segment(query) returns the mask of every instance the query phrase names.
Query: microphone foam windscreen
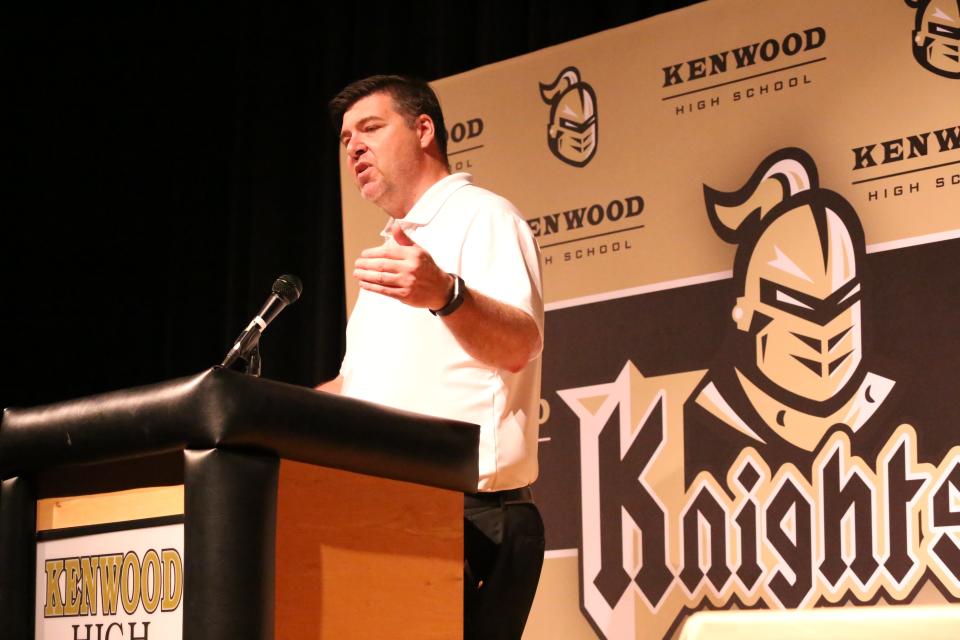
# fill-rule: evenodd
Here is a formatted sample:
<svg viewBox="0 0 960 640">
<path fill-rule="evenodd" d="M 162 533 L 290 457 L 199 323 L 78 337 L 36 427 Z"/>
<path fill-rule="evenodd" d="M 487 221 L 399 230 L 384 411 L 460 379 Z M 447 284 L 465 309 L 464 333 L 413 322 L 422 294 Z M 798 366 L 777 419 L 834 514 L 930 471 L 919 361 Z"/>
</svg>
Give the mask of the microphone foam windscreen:
<svg viewBox="0 0 960 640">
<path fill-rule="evenodd" d="M 296 275 L 286 274 L 277 278 L 273 284 L 271 291 L 288 304 L 292 304 L 300 297 L 302 289 L 302 284 L 300 279 Z"/>
</svg>

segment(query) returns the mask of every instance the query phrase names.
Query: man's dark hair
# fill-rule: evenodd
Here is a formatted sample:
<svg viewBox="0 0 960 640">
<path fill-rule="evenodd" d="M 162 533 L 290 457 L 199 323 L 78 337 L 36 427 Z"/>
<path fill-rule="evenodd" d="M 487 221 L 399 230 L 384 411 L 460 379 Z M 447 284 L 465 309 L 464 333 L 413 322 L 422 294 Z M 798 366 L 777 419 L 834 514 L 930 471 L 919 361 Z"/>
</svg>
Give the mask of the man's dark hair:
<svg viewBox="0 0 960 640">
<path fill-rule="evenodd" d="M 392 75 L 376 75 L 353 82 L 343 89 L 328 103 L 335 129 L 338 135 L 342 127 L 344 114 L 359 100 L 375 93 L 384 92 L 391 96 L 398 112 L 404 116 L 410 125 L 421 113 L 429 116 L 433 122 L 435 130 L 435 137 L 443 162 L 447 164 L 447 134 L 439 101 L 435 93 L 426 82 L 408 76 Z"/>
</svg>

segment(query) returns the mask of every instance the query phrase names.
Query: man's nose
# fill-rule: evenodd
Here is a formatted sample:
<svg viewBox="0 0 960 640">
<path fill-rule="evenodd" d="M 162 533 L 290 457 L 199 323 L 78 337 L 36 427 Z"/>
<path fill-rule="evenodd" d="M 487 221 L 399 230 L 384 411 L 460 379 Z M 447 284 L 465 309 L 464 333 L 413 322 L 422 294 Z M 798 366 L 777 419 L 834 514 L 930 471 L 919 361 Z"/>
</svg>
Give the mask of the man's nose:
<svg viewBox="0 0 960 640">
<path fill-rule="evenodd" d="M 367 149 L 367 148 L 363 141 L 352 138 L 348 143 L 347 148 L 347 152 L 351 159 L 358 160 Z"/>
</svg>

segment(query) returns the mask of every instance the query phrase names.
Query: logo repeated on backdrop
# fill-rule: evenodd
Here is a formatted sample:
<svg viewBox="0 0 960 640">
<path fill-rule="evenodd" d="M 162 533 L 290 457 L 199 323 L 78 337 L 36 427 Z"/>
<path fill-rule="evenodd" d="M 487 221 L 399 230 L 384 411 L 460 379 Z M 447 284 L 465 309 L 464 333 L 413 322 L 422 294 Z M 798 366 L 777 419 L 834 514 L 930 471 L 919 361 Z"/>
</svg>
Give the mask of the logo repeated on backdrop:
<svg viewBox="0 0 960 640">
<path fill-rule="evenodd" d="M 895 138 L 861 145 L 851 149 L 852 157 L 853 185 L 865 185 L 858 188 L 865 189 L 868 202 L 897 198 L 945 188 L 960 186 L 960 171 L 956 168 L 960 161 L 956 158 L 960 150 L 960 124 L 921 132 L 912 133 Z"/>
<path fill-rule="evenodd" d="M 569 263 L 629 251 L 635 247 L 629 237 L 614 237 L 645 227 L 638 219 L 644 209 L 644 198 L 636 194 L 627 194 L 607 201 L 588 203 L 573 203 L 570 208 L 541 215 L 527 220 L 543 251 L 544 265 L 548 268 L 554 264 Z M 552 82 L 539 84 L 541 99 L 551 107 L 547 126 L 547 142 L 551 151 L 559 160 L 578 168 L 585 167 L 594 157 L 597 151 L 599 130 L 596 93 L 592 87 L 581 79 L 580 71 L 576 67 L 568 66 L 561 71 Z"/>
<path fill-rule="evenodd" d="M 485 145 L 483 136 L 485 124 L 483 118 L 478 116 L 472 116 L 453 123 L 448 130 L 448 161 L 452 172 L 472 171 L 475 167 L 474 161 Z"/>
<path fill-rule="evenodd" d="M 710 53 L 682 62 L 675 62 L 662 67 L 662 79 L 661 88 L 670 93 L 660 99 L 673 107 L 675 116 L 683 116 L 728 104 L 742 104 L 768 96 L 805 87 L 814 83 L 810 66 L 827 60 L 818 50 L 826 43 L 827 35 L 825 28 L 818 26 L 757 40 L 752 43 L 727 50 Z M 700 80 L 710 82 L 706 87 Z"/>
<path fill-rule="evenodd" d="M 628 361 L 615 381 L 557 392 L 580 420 L 582 532 L 580 549 L 582 609 L 604 638 L 669 637 L 689 613 L 700 608 L 789 608 L 848 603 L 910 602 L 928 581 L 947 600 L 960 601 L 960 446 L 934 446 L 922 436 L 931 426 L 900 419 L 899 382 L 877 370 L 874 354 L 863 337 L 872 324 L 861 303 L 869 293 L 864 236 L 858 215 L 844 197 L 819 185 L 815 161 L 801 149 L 785 148 L 765 158 L 740 190 L 723 192 L 704 186 L 707 217 L 720 238 L 736 245 L 728 333 L 707 369 L 646 377 Z"/>
<path fill-rule="evenodd" d="M 578 168 L 586 166 L 593 158 L 597 151 L 598 141 L 597 97 L 591 85 L 581 81 L 580 72 L 576 67 L 571 66 L 562 70 L 552 83 L 539 83 L 541 99 L 550 106 L 549 121 L 547 125 L 547 139 L 549 147 L 554 156 L 566 163 Z"/>
<path fill-rule="evenodd" d="M 960 0 L 905 0 L 907 5 L 916 9 L 915 28 L 913 32 L 913 51 L 916 61 L 925 68 L 943 77 L 956 79 L 960 77 Z"/>
<path fill-rule="evenodd" d="M 950 125 L 921 132 L 912 131 L 898 137 L 862 144 L 851 149 L 853 174 L 852 185 L 864 185 L 868 202 L 912 196 L 926 191 L 960 186 L 960 173 L 954 168 L 960 161 L 956 159 L 956 152 L 960 151 L 960 125 Z M 913 55 L 917 62 L 928 70 L 942 77 L 960 79 L 960 0 L 905 0 L 907 5 L 916 9 L 915 27 L 913 31 Z"/>
<path fill-rule="evenodd" d="M 616 237 L 645 227 L 639 221 L 645 205 L 643 197 L 639 195 L 630 195 L 605 202 L 575 205 L 571 208 L 526 220 L 542 250 L 545 267 L 555 264 L 573 262 L 632 250 L 634 246 L 629 237 Z"/>
</svg>

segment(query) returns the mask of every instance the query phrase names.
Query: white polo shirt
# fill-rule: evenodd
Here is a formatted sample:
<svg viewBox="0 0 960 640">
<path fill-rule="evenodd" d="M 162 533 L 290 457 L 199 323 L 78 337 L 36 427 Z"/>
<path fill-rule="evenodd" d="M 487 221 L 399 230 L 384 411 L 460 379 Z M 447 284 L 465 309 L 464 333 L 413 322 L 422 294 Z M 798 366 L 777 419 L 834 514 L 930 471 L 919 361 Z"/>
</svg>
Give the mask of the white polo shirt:
<svg viewBox="0 0 960 640">
<path fill-rule="evenodd" d="M 479 491 L 495 491 L 526 486 L 536 479 L 541 362 L 539 353 L 517 374 L 483 364 L 466 353 L 441 319 L 425 309 L 411 307 L 386 296 L 361 290 L 347 327 L 347 350 L 341 367 L 343 394 L 396 408 L 475 423 L 481 426 L 479 453 Z M 387 243 L 394 242 L 389 230 L 396 222 L 412 240 L 428 252 L 441 270 L 460 275 L 468 288 L 518 308 L 533 317 L 543 335 L 543 299 L 539 249 L 528 226 L 510 201 L 472 184 L 470 174 L 460 173 L 445 177 L 428 189 L 403 219 L 389 222 L 383 233 Z"/>
</svg>

